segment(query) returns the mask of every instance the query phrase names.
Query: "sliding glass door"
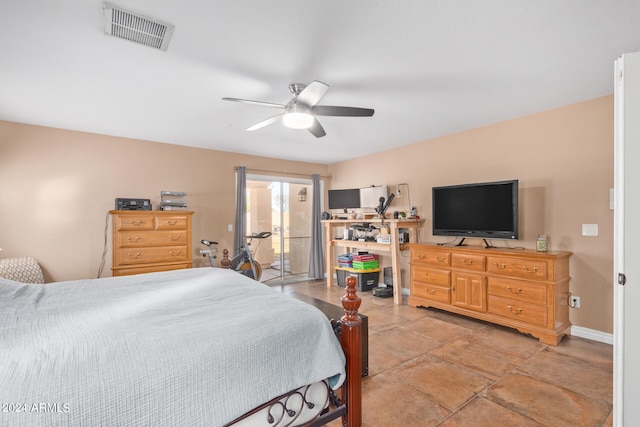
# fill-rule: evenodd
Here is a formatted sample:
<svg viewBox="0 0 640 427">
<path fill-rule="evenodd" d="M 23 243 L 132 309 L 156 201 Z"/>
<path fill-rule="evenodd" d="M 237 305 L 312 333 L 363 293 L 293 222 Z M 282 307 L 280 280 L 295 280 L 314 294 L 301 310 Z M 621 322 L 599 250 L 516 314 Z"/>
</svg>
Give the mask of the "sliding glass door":
<svg viewBox="0 0 640 427">
<path fill-rule="evenodd" d="M 272 236 L 267 239 L 253 241 L 251 247 L 256 259 L 263 267 L 262 282 L 277 284 L 285 281 L 304 280 L 308 279 L 308 267 L 309 263 L 312 204 L 311 198 L 312 190 L 311 180 L 247 174 L 247 228 L 249 234 L 265 231 L 272 231 Z"/>
</svg>

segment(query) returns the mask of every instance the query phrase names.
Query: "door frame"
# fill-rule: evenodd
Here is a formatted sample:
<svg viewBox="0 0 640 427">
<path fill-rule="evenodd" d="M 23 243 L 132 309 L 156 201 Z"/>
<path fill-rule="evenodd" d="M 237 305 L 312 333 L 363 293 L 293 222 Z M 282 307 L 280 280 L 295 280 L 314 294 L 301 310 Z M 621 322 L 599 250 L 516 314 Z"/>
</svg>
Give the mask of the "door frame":
<svg viewBox="0 0 640 427">
<path fill-rule="evenodd" d="M 274 182 L 294 184 L 301 184 L 313 186 L 313 181 L 311 177 L 307 178 L 286 176 L 287 175 L 267 175 L 263 174 L 247 173 L 246 178 L 247 181 L 258 181 L 274 183 Z M 281 279 L 278 281 L 274 281 L 274 285 L 297 281 L 310 280 L 309 277 L 301 278 L 293 278 L 286 280 L 283 272 L 284 266 L 284 261 L 282 253 L 280 257 L 281 265 Z M 281 239 L 280 244 L 283 251 L 284 248 L 284 233 L 281 233 L 280 238 Z M 320 179 L 320 190 L 321 194 L 324 194 L 324 181 Z M 308 203 L 312 203 L 312 195 L 307 193 L 307 199 Z M 324 207 L 324 199 L 321 197 L 321 212 Z M 281 212 L 281 223 L 282 221 L 282 210 Z M 312 233 L 310 229 L 308 233 Z"/>
</svg>

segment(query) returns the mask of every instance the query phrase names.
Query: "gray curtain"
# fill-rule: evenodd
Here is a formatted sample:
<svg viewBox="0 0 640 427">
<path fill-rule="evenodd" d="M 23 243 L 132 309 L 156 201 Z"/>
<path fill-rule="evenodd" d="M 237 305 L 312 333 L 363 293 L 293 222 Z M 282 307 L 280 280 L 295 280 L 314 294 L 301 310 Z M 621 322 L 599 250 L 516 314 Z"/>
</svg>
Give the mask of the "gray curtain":
<svg viewBox="0 0 640 427">
<path fill-rule="evenodd" d="M 234 245 L 234 256 L 238 254 L 241 246 L 246 243 L 245 235 L 246 237 L 246 168 L 242 166 L 237 167 L 236 180 L 236 209 L 235 222 Z"/>
<path fill-rule="evenodd" d="M 323 243 L 323 226 L 321 222 L 321 205 L 320 182 L 320 177 L 317 173 L 312 176 L 313 187 L 312 190 L 312 221 L 309 266 L 309 278 L 320 279 L 324 278 L 324 266 Z"/>
</svg>

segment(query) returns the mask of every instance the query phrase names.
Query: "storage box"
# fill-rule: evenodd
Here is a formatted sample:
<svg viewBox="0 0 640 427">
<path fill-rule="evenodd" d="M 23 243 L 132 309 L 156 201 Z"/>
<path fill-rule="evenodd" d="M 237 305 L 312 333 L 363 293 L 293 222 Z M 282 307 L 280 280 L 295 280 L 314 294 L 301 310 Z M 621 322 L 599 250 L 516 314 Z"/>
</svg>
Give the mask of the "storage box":
<svg viewBox="0 0 640 427">
<path fill-rule="evenodd" d="M 336 267 L 337 283 L 339 287 L 346 287 L 346 279 L 350 276 L 356 278 L 356 287 L 357 291 L 362 292 L 370 291 L 372 289 L 378 286 L 380 269 L 375 269 L 363 271 L 356 271 L 352 269 Z"/>
<path fill-rule="evenodd" d="M 368 270 L 379 269 L 379 263 L 376 259 L 375 261 L 371 261 L 363 262 L 353 261 L 352 263 L 352 267 L 353 269 L 362 270 Z"/>
</svg>

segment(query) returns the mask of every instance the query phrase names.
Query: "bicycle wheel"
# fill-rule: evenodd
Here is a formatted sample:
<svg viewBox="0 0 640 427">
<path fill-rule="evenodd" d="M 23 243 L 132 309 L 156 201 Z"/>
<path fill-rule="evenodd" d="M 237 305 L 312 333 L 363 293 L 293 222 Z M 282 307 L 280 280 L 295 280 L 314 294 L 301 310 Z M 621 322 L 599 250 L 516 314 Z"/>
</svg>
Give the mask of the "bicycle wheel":
<svg viewBox="0 0 640 427">
<path fill-rule="evenodd" d="M 255 262 L 254 261 L 254 266 L 257 278 L 253 278 L 253 272 L 251 268 L 251 264 L 249 261 L 245 261 L 239 266 L 238 271 L 242 274 L 255 280 L 258 281 L 260 280 L 262 273 L 262 268 L 259 263 Z"/>
</svg>

